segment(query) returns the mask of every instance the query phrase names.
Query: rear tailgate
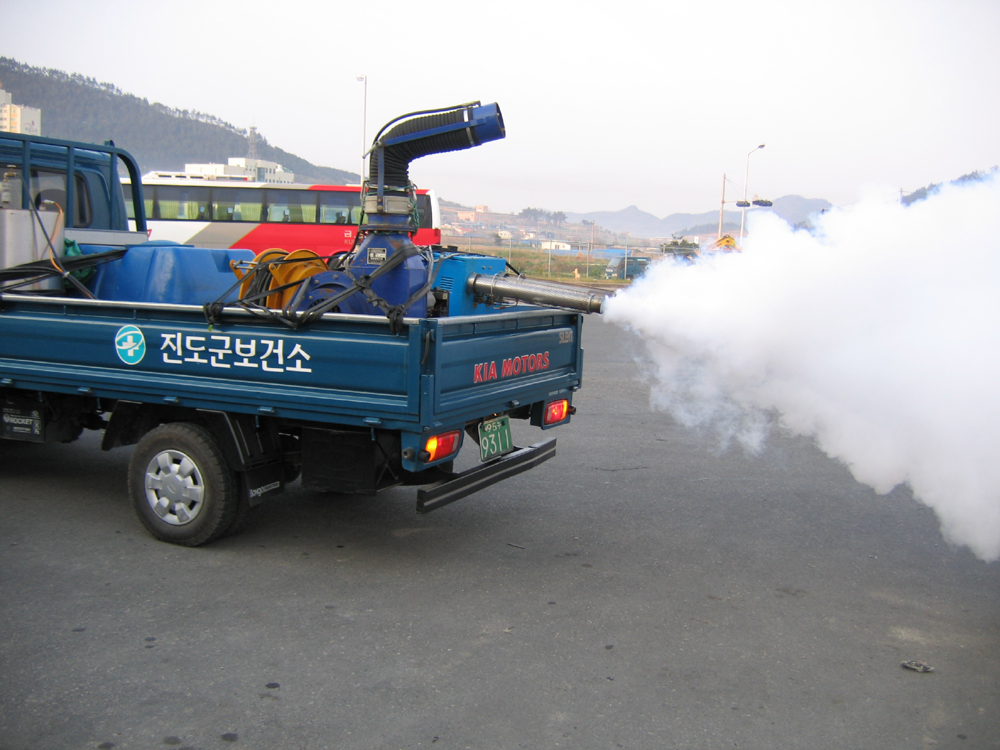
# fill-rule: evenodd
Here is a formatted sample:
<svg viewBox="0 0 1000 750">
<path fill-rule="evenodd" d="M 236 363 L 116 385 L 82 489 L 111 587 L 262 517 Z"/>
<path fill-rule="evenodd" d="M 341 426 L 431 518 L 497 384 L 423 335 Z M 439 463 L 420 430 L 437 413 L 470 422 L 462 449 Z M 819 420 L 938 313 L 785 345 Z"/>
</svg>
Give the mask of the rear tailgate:
<svg viewBox="0 0 1000 750">
<path fill-rule="evenodd" d="M 456 424 L 557 397 L 568 398 L 581 385 L 582 353 L 581 347 L 582 315 L 578 312 L 522 309 L 517 312 L 470 318 L 441 318 L 427 321 L 428 331 L 436 342 L 434 362 L 430 364 L 432 383 L 426 382 L 423 394 L 434 420 L 443 424 Z"/>
<path fill-rule="evenodd" d="M 570 311 L 522 310 L 516 312 L 490 316 L 445 318 L 422 321 L 425 344 L 425 359 L 423 363 L 421 421 L 434 427 L 455 428 L 493 415 L 558 399 L 572 400 L 572 393 L 581 386 L 582 354 L 581 346 L 582 314 Z M 426 513 L 541 464 L 555 455 L 555 438 L 520 448 L 418 491 L 417 511 Z"/>
</svg>

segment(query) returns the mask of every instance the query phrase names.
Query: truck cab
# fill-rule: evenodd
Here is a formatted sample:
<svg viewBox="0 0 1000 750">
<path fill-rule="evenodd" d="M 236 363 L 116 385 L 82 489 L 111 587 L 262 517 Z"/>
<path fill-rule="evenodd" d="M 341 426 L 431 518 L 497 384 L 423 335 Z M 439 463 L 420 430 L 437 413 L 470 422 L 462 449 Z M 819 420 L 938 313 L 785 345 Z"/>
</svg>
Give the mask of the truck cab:
<svg viewBox="0 0 1000 750">
<path fill-rule="evenodd" d="M 58 256 L 64 253 L 64 243 L 134 245 L 147 240 L 144 219 L 136 231 L 129 231 L 126 207 L 119 176 L 119 168 L 130 171 L 136 168 L 133 160 L 110 143 L 102 147 L 53 139 L 11 133 L 0 136 L 0 269 L 42 259 L 51 248 Z"/>
<path fill-rule="evenodd" d="M 651 257 L 641 256 L 629 256 L 627 259 L 627 267 L 625 257 L 615 257 L 610 260 L 606 268 L 605 275 L 605 279 L 633 279 L 643 275 L 651 261 Z"/>
</svg>

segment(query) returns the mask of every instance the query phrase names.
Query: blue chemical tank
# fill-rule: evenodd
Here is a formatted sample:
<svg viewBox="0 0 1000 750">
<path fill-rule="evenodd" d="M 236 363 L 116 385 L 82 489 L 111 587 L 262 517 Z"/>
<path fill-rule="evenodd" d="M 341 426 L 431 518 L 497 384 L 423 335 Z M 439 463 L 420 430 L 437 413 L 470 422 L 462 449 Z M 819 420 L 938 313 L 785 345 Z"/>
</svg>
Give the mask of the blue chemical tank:
<svg viewBox="0 0 1000 750">
<path fill-rule="evenodd" d="M 252 261 L 255 255 L 250 250 L 198 248 L 170 243 L 151 242 L 129 247 L 122 258 L 98 265 L 95 273 L 86 285 L 97 299 L 112 301 L 127 301 L 172 304 L 200 305 L 217 299 L 233 286 L 234 278 L 230 261 Z M 105 252 L 115 248 L 91 245 L 80 247 L 84 255 Z"/>
</svg>

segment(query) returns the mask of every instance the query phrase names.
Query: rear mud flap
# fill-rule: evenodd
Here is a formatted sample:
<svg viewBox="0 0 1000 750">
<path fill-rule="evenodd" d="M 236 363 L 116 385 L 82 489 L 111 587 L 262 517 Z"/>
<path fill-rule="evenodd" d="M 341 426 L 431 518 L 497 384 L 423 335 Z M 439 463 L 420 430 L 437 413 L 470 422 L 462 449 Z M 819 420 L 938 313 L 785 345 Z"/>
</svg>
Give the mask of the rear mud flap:
<svg viewBox="0 0 1000 750">
<path fill-rule="evenodd" d="M 489 462 L 418 490 L 416 507 L 417 513 L 428 513 L 491 485 L 535 467 L 551 458 L 555 455 L 556 439 L 553 438 L 512 452 Z"/>
</svg>

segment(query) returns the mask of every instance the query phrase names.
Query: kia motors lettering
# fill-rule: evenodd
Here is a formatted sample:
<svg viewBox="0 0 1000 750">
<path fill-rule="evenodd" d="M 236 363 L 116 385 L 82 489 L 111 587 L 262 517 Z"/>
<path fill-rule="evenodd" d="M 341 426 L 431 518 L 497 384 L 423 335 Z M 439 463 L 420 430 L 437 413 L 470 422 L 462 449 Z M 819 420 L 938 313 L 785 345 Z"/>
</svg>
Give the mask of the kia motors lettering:
<svg viewBox="0 0 1000 750">
<path fill-rule="evenodd" d="M 497 363 L 493 361 L 474 365 L 473 383 L 478 383 L 549 369 L 549 351 L 541 353 L 520 356 L 502 360 L 498 375 Z"/>
</svg>

